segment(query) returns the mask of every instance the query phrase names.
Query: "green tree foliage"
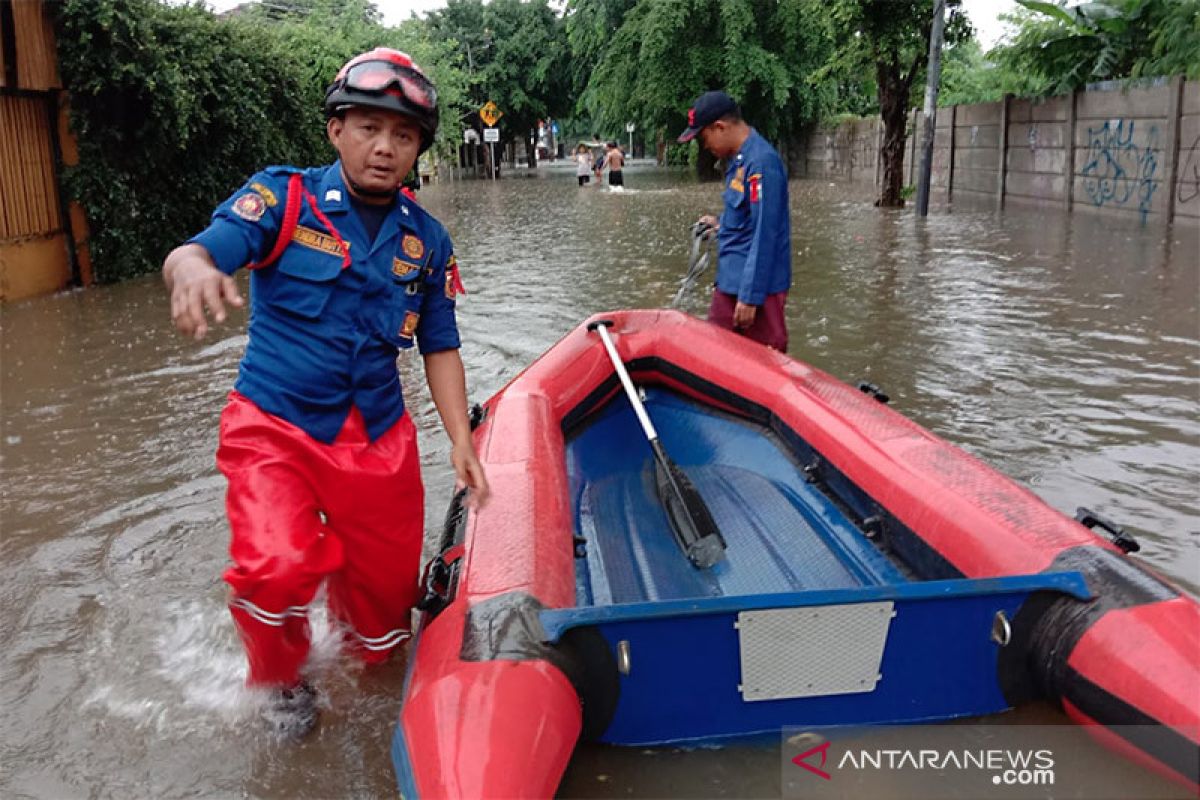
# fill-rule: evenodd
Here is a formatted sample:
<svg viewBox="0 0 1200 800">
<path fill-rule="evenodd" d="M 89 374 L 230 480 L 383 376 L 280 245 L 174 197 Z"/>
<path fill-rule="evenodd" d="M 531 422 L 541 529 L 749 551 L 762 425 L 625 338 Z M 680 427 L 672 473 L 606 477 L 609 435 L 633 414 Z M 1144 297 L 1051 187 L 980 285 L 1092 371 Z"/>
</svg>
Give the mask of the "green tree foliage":
<svg viewBox="0 0 1200 800">
<path fill-rule="evenodd" d="M 885 206 L 903 206 L 903 161 L 907 134 L 906 127 L 912 87 L 923 77 L 927 61 L 932 19 L 932 4 L 926 0 L 833 0 L 828 7 L 838 48 L 826 66 L 825 76 L 857 74 L 867 71 L 874 73 L 880 114 L 884 123 L 882 150 L 883 180 L 879 204 Z M 971 38 L 971 28 L 961 9 L 961 0 L 947 0 L 946 42 L 949 47 Z"/>
<path fill-rule="evenodd" d="M 269 164 L 312 165 L 329 162 L 334 154 L 327 141 L 321 108 L 324 90 L 340 66 L 355 53 L 383 44 L 408 51 L 427 68 L 439 88 L 443 119 L 455 119 L 466 100 L 466 76 L 455 67 L 453 51 L 430 35 L 418 19 L 391 29 L 380 27 L 374 6 L 365 0 L 272 0 L 271 5 L 224 21 L 199 5 L 171 6 L 151 0 L 62 0 L 55 8 L 61 72 L 70 96 L 73 129 L 79 142 L 80 164 L 66 173 L 67 192 L 81 203 L 89 219 L 91 250 L 99 280 L 108 282 L 157 269 L 167 251 L 206 225 L 212 208 L 254 172 Z M 441 146 L 449 149 L 459 133 L 452 122 L 440 135 Z"/>
<path fill-rule="evenodd" d="M 1070 7 L 1034 0 L 1017 0 L 1025 9 L 1004 18 L 1017 28 L 1010 40 L 989 53 L 1002 72 L 1004 90 L 1031 97 L 1067 93 L 1094 81 L 1184 73 L 1193 78 L 1200 76 L 1200 4 L 1193 0 L 1100 0 Z"/>
<path fill-rule="evenodd" d="M 531 167 L 536 164 L 536 156 L 530 138 L 538 121 L 569 113 L 569 63 L 562 21 L 546 0 L 493 0 L 485 5 L 481 0 L 449 0 L 446 8 L 432 13 L 427 17 L 430 37 L 456 48 L 467 63 L 468 95 L 474 110 L 488 100 L 496 102 L 505 115 L 500 125 L 506 140 L 518 135 L 524 143 Z"/>
<path fill-rule="evenodd" d="M 169 249 L 204 225 L 213 206 L 251 173 L 268 163 L 312 163 L 319 158 L 319 137 L 290 57 L 277 39 L 260 36 L 246 24 L 220 22 L 200 6 L 168 7 L 149 0 L 66 0 L 56 7 L 60 65 L 71 99 L 72 125 L 79 141 L 80 165 L 66 174 L 68 192 L 82 204 L 90 222 L 90 245 L 99 281 L 109 282 L 155 269 Z"/>
<path fill-rule="evenodd" d="M 829 109 L 834 95 L 812 80 L 812 75 L 832 51 L 822 6 L 805 0 L 653 0 L 572 0 L 567 7 L 567 29 L 576 66 L 577 111 L 590 115 L 606 131 L 620 131 L 627 120 L 637 123 L 640 130 L 672 135 L 683 126 L 687 109 L 698 94 L 709 89 L 723 89 L 739 100 L 746 118 L 768 137 L 778 141 L 794 133 Z"/>
<path fill-rule="evenodd" d="M 993 102 L 1001 99 L 1005 91 L 1000 82 L 1000 70 L 988 62 L 978 41 L 973 38 L 948 47 L 943 51 L 941 79 L 938 100 L 939 106 Z"/>
</svg>

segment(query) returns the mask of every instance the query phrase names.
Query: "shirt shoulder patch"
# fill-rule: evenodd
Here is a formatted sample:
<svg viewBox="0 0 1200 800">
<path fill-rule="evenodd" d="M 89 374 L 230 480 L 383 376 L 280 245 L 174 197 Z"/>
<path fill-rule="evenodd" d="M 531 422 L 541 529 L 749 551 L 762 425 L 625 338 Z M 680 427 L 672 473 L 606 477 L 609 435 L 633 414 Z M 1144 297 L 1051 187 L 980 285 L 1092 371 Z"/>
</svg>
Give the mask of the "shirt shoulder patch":
<svg viewBox="0 0 1200 800">
<path fill-rule="evenodd" d="M 277 197 L 271 189 L 259 182 L 252 182 L 249 188 L 260 194 L 268 207 L 273 207 L 277 205 L 278 201 Z"/>
<path fill-rule="evenodd" d="M 235 200 L 232 206 L 233 212 L 241 218 L 251 222 L 256 222 L 261 219 L 265 212 L 268 204 L 263 195 L 256 191 L 251 190 L 244 193 Z"/>
</svg>

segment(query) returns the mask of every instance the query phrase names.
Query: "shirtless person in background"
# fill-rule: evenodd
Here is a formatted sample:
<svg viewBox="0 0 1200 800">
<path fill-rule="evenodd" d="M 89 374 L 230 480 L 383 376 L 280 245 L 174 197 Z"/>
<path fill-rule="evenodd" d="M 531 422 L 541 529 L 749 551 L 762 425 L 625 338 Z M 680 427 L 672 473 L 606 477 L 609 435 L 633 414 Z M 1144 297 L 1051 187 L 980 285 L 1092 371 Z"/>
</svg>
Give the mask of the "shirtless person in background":
<svg viewBox="0 0 1200 800">
<path fill-rule="evenodd" d="M 609 171 L 609 184 L 611 188 L 615 189 L 619 188 L 623 189 L 623 175 L 624 155 L 615 142 L 609 142 L 607 145 L 607 151 L 605 157 L 605 165 Z"/>
</svg>

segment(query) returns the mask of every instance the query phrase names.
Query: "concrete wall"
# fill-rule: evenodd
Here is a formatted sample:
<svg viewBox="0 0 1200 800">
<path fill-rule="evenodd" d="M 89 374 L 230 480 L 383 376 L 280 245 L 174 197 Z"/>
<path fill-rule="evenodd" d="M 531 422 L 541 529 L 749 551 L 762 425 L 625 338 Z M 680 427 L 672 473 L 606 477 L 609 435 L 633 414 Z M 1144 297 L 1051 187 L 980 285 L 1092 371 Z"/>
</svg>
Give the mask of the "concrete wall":
<svg viewBox="0 0 1200 800">
<path fill-rule="evenodd" d="M 1178 165 L 1174 185 L 1175 218 L 1181 220 L 1188 219 L 1194 224 L 1200 221 L 1200 83 L 1192 81 L 1184 84 L 1181 102 L 1181 114 L 1179 124 L 1179 149 L 1176 161 Z"/>
<path fill-rule="evenodd" d="M 1125 89 L 1107 86 L 1041 100 L 1007 98 L 1001 102 L 939 108 L 933 150 L 931 197 L 936 203 L 971 198 L 1005 204 L 1040 204 L 1058 208 L 1135 217 L 1144 222 L 1177 220 L 1190 224 L 1200 223 L 1200 83 L 1176 77 L 1145 88 Z M 875 160 L 883 123 L 872 118 L 816 128 L 807 139 L 803 173 L 809 176 L 878 184 L 879 174 Z M 919 163 L 920 112 L 915 110 L 909 120 L 904 166 L 907 183 L 915 185 Z"/>
<path fill-rule="evenodd" d="M 799 148 L 805 157 L 804 175 L 813 178 L 834 178 L 853 181 L 875 181 L 877 174 L 876 156 L 879 146 L 878 130 L 882 127 L 873 119 L 849 120 L 837 126 L 818 129 L 809 135 L 806 146 Z"/>
</svg>

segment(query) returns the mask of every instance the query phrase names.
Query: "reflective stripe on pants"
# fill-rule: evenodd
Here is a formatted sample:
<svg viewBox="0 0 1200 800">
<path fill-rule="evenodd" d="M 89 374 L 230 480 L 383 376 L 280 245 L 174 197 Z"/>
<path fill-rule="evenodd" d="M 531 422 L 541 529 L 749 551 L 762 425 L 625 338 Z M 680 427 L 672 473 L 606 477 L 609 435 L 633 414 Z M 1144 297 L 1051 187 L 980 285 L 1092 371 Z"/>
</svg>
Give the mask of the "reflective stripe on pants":
<svg viewBox="0 0 1200 800">
<path fill-rule="evenodd" d="M 295 684 L 310 647 L 308 609 L 322 582 L 326 581 L 330 611 L 336 620 L 348 628 L 358 655 L 368 661 L 383 661 L 409 634 L 410 610 L 417 600 L 419 562 L 422 542 L 424 502 L 414 426 L 408 413 L 373 443 L 368 440 L 361 415 L 353 408 L 336 440 L 329 446 L 316 441 L 296 426 L 263 411 L 236 391 L 222 413 L 217 465 L 228 480 L 227 511 L 232 534 L 230 552 L 233 564 L 223 576 L 233 590 L 230 607 L 249 659 L 249 685 Z"/>
</svg>

